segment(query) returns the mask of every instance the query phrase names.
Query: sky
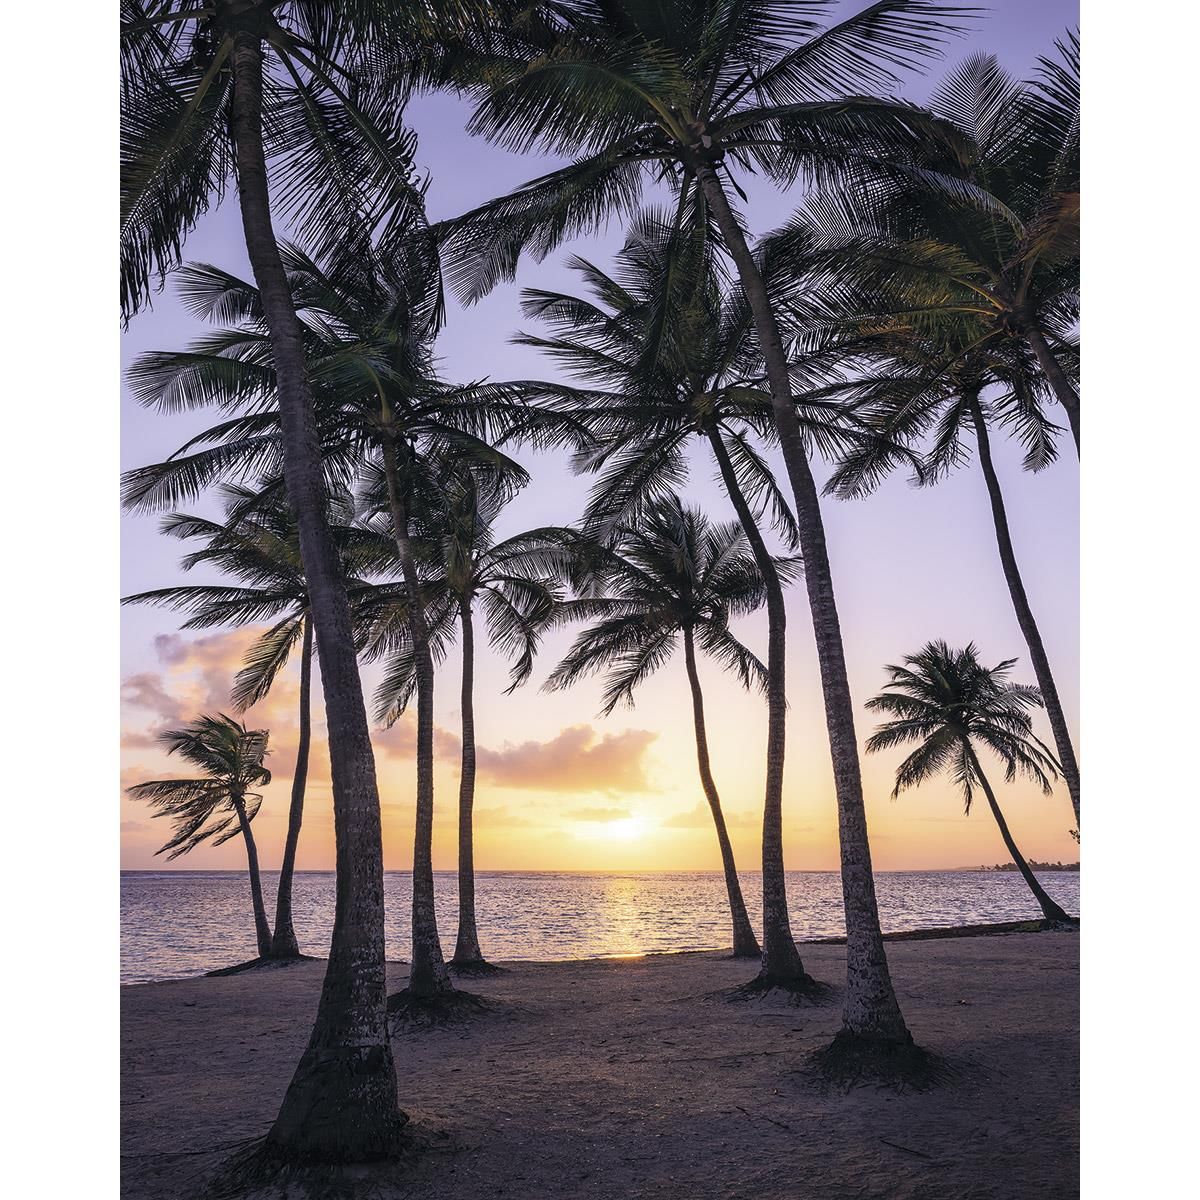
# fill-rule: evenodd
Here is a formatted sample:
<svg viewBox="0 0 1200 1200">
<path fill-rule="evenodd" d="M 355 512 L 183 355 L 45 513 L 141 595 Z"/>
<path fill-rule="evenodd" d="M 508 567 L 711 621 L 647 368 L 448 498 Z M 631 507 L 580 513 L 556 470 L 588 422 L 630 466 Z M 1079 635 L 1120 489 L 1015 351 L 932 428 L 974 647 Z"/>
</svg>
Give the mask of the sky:
<svg viewBox="0 0 1200 1200">
<path fill-rule="evenodd" d="M 547 638 L 530 683 L 505 697 L 507 664 L 482 647 L 475 676 L 479 774 L 476 804 L 476 866 L 482 870 L 719 870 L 716 840 L 697 777 L 690 705 L 680 654 L 638 692 L 635 707 L 600 719 L 600 684 L 589 681 L 568 692 L 542 693 L 539 685 L 573 639 L 569 629 Z M 822 501 L 861 743 L 873 725 L 861 706 L 884 682 L 883 667 L 938 636 L 958 645 L 972 639 L 988 662 L 1017 657 L 1014 678 L 1034 682 L 998 561 L 983 480 L 973 462 L 935 489 L 914 489 L 895 477 L 866 501 Z M 175 613 L 122 608 L 122 786 L 183 773 L 156 747 L 155 733 L 203 712 L 229 711 L 228 687 L 255 629 L 179 632 Z M 997 439 L 995 451 L 1020 565 L 1078 747 L 1078 470 L 1073 448 L 1064 442 L 1060 462 L 1036 476 L 1020 471 L 1020 449 Z M 790 870 L 823 870 L 837 867 L 836 810 L 811 628 L 802 585 L 789 592 L 789 719 L 784 814 L 785 859 Z M 899 753 L 862 756 L 874 864 L 885 871 L 1001 863 L 1006 853 L 985 807 L 967 815 L 948 780 L 889 798 Z M 573 251 L 608 267 L 623 238 L 617 225 L 563 247 L 544 262 L 523 261 L 516 280 L 468 310 L 453 303 L 438 345 L 441 371 L 450 380 L 556 377 L 555 367 L 534 351 L 508 342 L 523 323 L 517 304 L 522 286 L 573 289 L 577 281 L 563 265 Z M 470 107 L 450 96 L 415 100 L 408 115 L 419 137 L 418 163 L 429 175 L 430 218 L 450 217 L 556 166 L 558 159 L 506 153 L 463 131 Z M 701 663 L 714 768 L 740 868 L 756 868 L 761 830 L 765 704 L 715 667 Z M 1001 0 L 924 73 L 906 80 L 902 93 L 923 100 L 944 71 L 968 54 L 985 49 L 1022 77 L 1079 16 L 1072 0 Z M 298 666 L 293 664 L 245 720 L 270 732 L 272 781 L 254 828 L 265 868 L 279 865 L 295 754 Z M 374 736 L 388 869 L 410 868 L 415 768 L 411 717 Z M 1050 798 L 1028 783 L 1002 786 L 999 796 L 1019 846 L 1030 859 L 1077 858 L 1069 798 L 1061 786 Z M 435 868 L 455 865 L 459 678 L 452 653 L 437 681 Z M 501 534 L 578 517 L 589 482 L 572 476 L 561 457 L 523 453 L 534 480 L 504 513 Z M 179 570 L 179 543 L 156 533 L 159 517 L 123 518 L 121 594 L 211 577 Z M 159 460 L 208 423 L 209 414 L 166 416 L 139 408 L 125 391 L 122 398 L 122 469 Z M 300 870 L 333 867 L 332 806 L 320 703 L 299 857 Z M 181 349 L 205 328 L 182 310 L 169 283 L 152 308 L 135 319 L 123 337 L 123 365 L 150 349 Z M 227 201 L 190 234 L 185 257 L 249 275 L 235 202 Z M 122 868 L 163 869 L 167 826 L 121 792 Z M 786 220 L 802 197 L 745 179 L 750 230 L 763 234 Z M 720 521 L 733 518 L 709 462 L 697 456 L 685 495 Z M 244 869 L 244 851 L 238 839 L 218 848 L 204 846 L 169 866 L 185 869 Z M 760 613 L 737 624 L 739 634 L 765 657 L 765 618 Z M 377 675 L 368 667 L 363 678 L 369 693 Z"/>
</svg>

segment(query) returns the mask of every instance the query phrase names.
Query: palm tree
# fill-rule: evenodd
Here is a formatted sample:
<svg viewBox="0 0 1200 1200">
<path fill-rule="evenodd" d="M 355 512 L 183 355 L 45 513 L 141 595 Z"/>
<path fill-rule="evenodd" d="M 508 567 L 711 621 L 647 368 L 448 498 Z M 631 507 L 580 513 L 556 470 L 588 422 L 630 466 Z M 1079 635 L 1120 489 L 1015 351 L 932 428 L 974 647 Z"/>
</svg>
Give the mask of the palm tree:
<svg viewBox="0 0 1200 1200">
<path fill-rule="evenodd" d="M 476 612 L 481 609 L 490 643 L 514 659 L 509 693 L 528 679 L 541 633 L 562 598 L 558 582 L 565 573 L 574 539 L 569 531 L 553 528 L 535 529 L 497 541 L 494 530 L 505 496 L 480 484 L 474 472 L 446 463 L 444 485 L 433 510 L 418 514 L 417 555 L 426 568 L 421 584 L 422 605 L 427 619 L 431 656 L 439 661 L 445 657 L 457 623 L 461 639 L 461 756 L 458 859 L 459 922 L 454 954 L 448 965 L 466 974 L 482 974 L 495 970 L 481 954 L 476 917 L 473 836 L 476 759 L 474 709 Z M 417 686 L 409 605 L 381 594 L 381 602 L 366 641 L 368 657 L 387 656 L 387 667 L 376 694 L 376 718 L 390 726 L 404 713 Z"/>
<path fill-rule="evenodd" d="M 931 641 L 916 654 L 905 657 L 903 666 L 886 666 L 890 678 L 884 692 L 867 701 L 867 709 L 892 718 L 879 726 L 867 742 L 868 752 L 918 743 L 897 769 L 893 798 L 944 771 L 949 772 L 962 793 L 966 811 L 969 815 L 976 786 L 981 787 L 1008 850 L 1048 921 L 1069 923 L 1072 919 L 1046 894 L 1016 845 L 977 755 L 976 746 L 986 747 L 1002 761 L 1007 783 L 1021 775 L 1032 779 L 1049 795 L 1057 766 L 1051 754 L 1033 735 L 1028 709 L 1041 706 L 1038 688 L 1010 683 L 1007 676 L 1016 659 L 1005 660 L 989 670 L 981 664 L 974 644 L 955 651 L 942 641 Z"/>
<path fill-rule="evenodd" d="M 259 957 L 269 957 L 272 937 L 263 900 L 258 855 L 250 823 L 261 808 L 262 794 L 252 789 L 270 784 L 271 775 L 264 765 L 268 736 L 266 730 L 251 731 L 231 717 L 203 715 L 183 728 L 165 731 L 158 736 L 169 754 L 176 754 L 204 773 L 201 777 L 146 781 L 126 789 L 131 798 L 148 802 L 157 810 L 153 816 L 170 816 L 174 827 L 172 838 L 156 853 L 168 852 L 168 860 L 179 858 L 207 840 L 218 846 L 240 834 L 245 842 Z"/>
<path fill-rule="evenodd" d="M 723 296 L 704 227 L 676 230 L 665 215 L 649 210 L 638 215 L 612 275 L 581 258 L 571 264 L 587 287 L 584 295 L 525 289 L 523 311 L 548 325 L 552 336 L 520 335 L 518 342 L 543 350 L 584 386 L 523 380 L 525 393 L 559 408 L 588 430 L 594 444 L 574 460 L 577 469 L 599 473 L 585 516 L 586 525 L 602 537 L 617 523 L 636 521 L 643 506 L 668 494 L 688 473 L 688 450 L 699 440 L 712 458 L 755 558 L 765 591 L 768 626 L 767 685 L 768 728 L 763 823 L 763 984 L 804 984 L 806 978 L 790 927 L 783 856 L 782 815 L 786 727 L 786 613 L 783 586 L 758 522 L 765 512 L 788 543 L 796 537 L 792 514 L 753 438 L 774 439 L 770 394 L 761 385 L 751 314 L 743 302 Z M 838 405 L 817 403 L 800 408 L 804 436 L 830 455 L 854 443 L 852 424 Z"/>
<path fill-rule="evenodd" d="M 826 30 L 784 0 L 698 0 L 670 7 L 626 0 L 609 5 L 558 3 L 541 20 L 513 23 L 482 73 L 488 87 L 470 128 L 513 148 L 580 156 L 571 164 L 449 224 L 452 280 L 465 297 L 478 296 L 512 273 L 524 248 L 543 255 L 565 237 L 594 229 L 612 216 L 634 211 L 647 178 L 663 181 L 676 192 L 680 227 L 703 208 L 733 260 L 765 362 L 774 420 L 791 486 L 824 695 L 838 805 L 848 965 L 843 1044 L 855 1037 L 866 1047 L 905 1045 L 911 1040 L 890 981 L 874 889 L 853 710 L 819 500 L 795 406 L 784 346 L 766 282 L 725 189 L 735 167 L 791 186 L 802 169 L 839 174 L 850 160 L 886 158 L 937 129 L 924 113 L 898 102 L 859 98 L 863 92 L 895 83 L 896 73 L 931 55 L 962 13 L 924 0 L 882 0 Z M 473 60 L 467 54 L 458 78 L 468 81 Z"/>
<path fill-rule="evenodd" d="M 246 245 L 257 285 L 277 384 L 282 456 L 289 502 L 296 515 L 323 680 L 337 828 L 338 893 L 329 963 L 313 1031 L 266 1142 L 282 1158 L 360 1160 L 392 1154 L 404 1119 L 397 1105 L 394 1064 L 387 1031 L 381 824 L 375 770 L 347 600 L 327 522 L 320 442 L 308 382 L 304 338 L 275 238 L 268 180 L 275 165 L 276 198 L 290 222 L 321 246 L 352 251 L 366 240 L 357 230 L 377 230 L 385 240 L 420 211 L 420 193 L 410 175 L 412 141 L 393 96 L 360 86 L 367 35 L 389 14 L 403 15 L 407 7 L 356 0 L 350 3 L 268 3 L 263 0 L 220 0 L 198 7 L 175 0 L 122 0 L 122 308 L 129 316 L 147 301 L 152 276 L 177 264 L 184 240 L 199 218 L 235 178 Z"/>
<path fill-rule="evenodd" d="M 308 376 L 321 443 L 322 469 L 333 483 L 362 485 L 371 504 L 386 511 L 408 597 L 417 697 L 417 799 L 414 841 L 413 942 L 408 994 L 429 1001 L 453 991 L 437 931 L 432 870 L 434 674 L 412 530 L 414 511 L 435 503 L 446 459 L 462 460 L 510 493 L 529 478 L 525 470 L 497 446 L 518 439 L 543 445 L 571 434 L 571 422 L 547 409 L 514 399 L 503 386 L 478 383 L 455 387 L 441 382 L 433 372 L 433 340 L 440 322 L 441 300 L 437 260 L 427 240 L 416 235 L 385 260 L 364 250 L 320 263 L 295 245 L 280 249 L 305 333 Z M 186 352 L 146 354 L 130 374 L 136 397 L 144 404 L 167 409 L 217 404 L 236 414 L 193 439 L 169 460 L 127 474 L 125 484 L 126 505 L 142 509 L 179 501 L 220 478 L 273 471 L 279 455 L 278 417 L 273 407 L 277 383 L 258 289 L 217 267 L 200 264 L 181 273 L 183 299 L 198 316 L 227 323 Z"/>
<path fill-rule="evenodd" d="M 734 956 L 750 957 L 762 954 L 749 921 L 709 755 L 703 697 L 697 667 L 697 647 L 738 677 L 743 686 L 768 689 L 768 668 L 729 631 L 730 619 L 761 607 L 768 590 L 739 523 L 714 524 L 673 493 L 646 506 L 636 526 L 621 525 L 615 531 L 611 548 L 596 544 L 588 552 L 604 595 L 567 602 L 559 611 L 558 620 L 582 617 L 596 622 L 580 634 L 544 685 L 547 690 L 563 689 L 592 674 L 605 673 L 602 714 L 607 716 L 619 705 L 633 706 L 634 690 L 671 657 L 681 641 L 692 700 L 699 776 L 716 828 L 732 920 Z M 796 559 L 779 559 L 774 562 L 775 576 L 787 579 L 797 573 Z"/>
<path fill-rule="evenodd" d="M 189 584 L 151 590 L 124 597 L 121 603 L 154 605 L 191 613 L 183 628 L 255 624 L 268 619 L 275 621 L 249 648 L 230 695 L 239 714 L 265 698 L 299 643 L 300 675 L 297 749 L 285 846 L 280 866 L 273 933 L 268 957 L 279 960 L 300 957 L 292 915 L 292 884 L 303 813 L 311 735 L 311 702 L 313 635 L 308 594 L 300 556 L 298 527 L 282 497 L 262 497 L 252 490 L 235 484 L 222 487 L 227 512 L 225 523 L 182 513 L 170 514 L 160 527 L 167 536 L 202 541 L 204 547 L 187 555 L 182 562 L 185 571 L 206 563 L 242 581 L 242 586 Z M 342 561 L 352 604 L 369 586 L 354 576 L 379 567 L 382 560 L 376 534 L 349 525 L 353 515 L 351 498 L 333 493 L 330 498 L 329 526 Z"/>
<path fill-rule="evenodd" d="M 1059 59 L 1039 58 L 1038 79 L 1023 85 L 1002 69 L 992 54 L 973 54 L 934 91 L 929 106 L 943 122 L 943 138 L 922 144 L 911 162 L 896 166 L 892 179 L 866 189 L 829 188 L 805 205 L 796 223 L 770 240 L 774 257 L 797 256 L 803 265 L 795 277 L 801 309 L 846 289 L 875 295 L 875 310 L 883 309 L 933 336 L 948 325 L 959 340 L 963 355 L 985 350 L 1032 354 L 1047 384 L 1064 409 L 1078 453 L 1080 435 L 1077 347 L 1074 336 L 1079 316 L 1079 42 L 1073 33 L 1057 45 Z"/>
<path fill-rule="evenodd" d="M 842 370 L 852 377 L 820 390 L 825 400 L 846 399 L 853 407 L 856 433 L 869 424 L 880 432 L 878 444 L 864 437 L 842 459 L 826 490 L 846 498 L 866 495 L 901 461 L 894 447 L 929 439 L 928 451 L 916 467 L 913 479 L 922 484 L 936 483 L 969 459 L 964 439 L 974 443 L 989 498 L 999 556 L 1016 618 L 1024 637 L 1049 720 L 1062 774 L 1079 828 L 1080 794 L 1078 762 L 1050 662 L 1017 560 L 1000 481 L 994 465 L 991 446 L 993 430 L 1010 433 L 1025 446 L 1025 469 L 1039 471 L 1056 462 L 1058 429 L 1044 416 L 1048 388 L 1030 354 L 1013 354 L 1010 347 L 965 347 L 962 343 L 972 332 L 941 323 L 935 336 L 923 336 L 916 328 L 883 316 L 863 323 L 876 326 L 848 349 Z"/>
</svg>

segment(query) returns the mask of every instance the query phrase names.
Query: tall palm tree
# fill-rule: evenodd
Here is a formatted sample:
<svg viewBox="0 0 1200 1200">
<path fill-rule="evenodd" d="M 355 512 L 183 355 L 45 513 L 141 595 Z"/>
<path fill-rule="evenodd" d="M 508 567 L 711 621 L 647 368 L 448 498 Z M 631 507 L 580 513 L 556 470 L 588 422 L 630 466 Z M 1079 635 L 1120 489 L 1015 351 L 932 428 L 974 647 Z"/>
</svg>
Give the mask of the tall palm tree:
<svg viewBox="0 0 1200 1200">
<path fill-rule="evenodd" d="M 1038 688 L 1010 683 L 1007 676 L 1016 659 L 1005 660 L 992 668 L 983 667 L 974 644 L 955 651 L 942 641 L 934 641 L 904 659 L 904 666 L 887 666 L 889 679 L 884 692 L 867 701 L 867 709 L 891 718 L 878 727 L 866 743 L 870 752 L 918 743 L 897 769 L 893 798 L 942 772 L 949 772 L 962 793 L 966 814 L 970 813 L 976 785 L 983 791 L 1008 851 L 1049 922 L 1071 922 L 1069 916 L 1047 895 L 1018 849 L 978 757 L 976 746 L 985 747 L 1001 760 L 1007 783 L 1022 775 L 1035 781 L 1049 795 L 1057 768 L 1051 753 L 1034 737 L 1028 709 L 1041 705 Z"/>
<path fill-rule="evenodd" d="M 281 496 L 263 498 L 244 486 L 226 485 L 221 489 L 226 507 L 225 523 L 178 512 L 165 517 L 160 530 L 169 536 L 203 542 L 202 548 L 188 554 L 181 563 L 185 570 L 208 564 L 241 581 L 242 586 L 219 584 L 185 584 L 133 594 L 122 599 L 125 604 L 143 603 L 191 613 L 183 629 L 274 622 L 249 648 L 230 695 L 239 713 L 264 699 L 299 643 L 300 673 L 297 747 L 286 838 L 279 874 L 274 924 L 268 958 L 286 959 L 300 956 L 292 914 L 292 885 L 303 814 L 311 736 L 313 634 L 309 600 L 300 554 L 297 524 Z M 385 560 L 375 533 L 349 525 L 354 513 L 349 496 L 330 496 L 329 526 L 338 550 L 352 603 L 370 588 L 358 575 L 378 568 Z"/>
<path fill-rule="evenodd" d="M 347 600 L 328 526 L 320 443 L 307 376 L 304 337 L 275 238 L 269 180 L 286 217 L 318 246 L 349 248 L 366 241 L 356 230 L 376 230 L 385 239 L 420 211 L 421 196 L 410 175 L 412 140 L 394 96 L 363 87 L 364 35 L 378 31 L 381 20 L 408 8 L 362 0 L 314 3 L 219 0 L 199 7 L 176 0 L 122 0 L 122 192 L 121 215 L 122 307 L 130 315 L 147 301 L 152 276 L 177 264 L 185 237 L 233 178 L 236 184 L 247 250 L 257 284 L 277 383 L 282 456 L 288 498 L 297 520 L 317 646 L 321 657 L 337 831 L 338 892 L 329 962 L 314 1028 L 266 1142 L 277 1157 L 357 1161 L 392 1154 L 404 1119 L 398 1107 L 394 1065 L 387 1031 L 381 824 L 375 770 Z"/>
<path fill-rule="evenodd" d="M 575 468 L 598 473 L 584 521 L 601 536 L 616 523 L 635 521 L 642 506 L 665 495 L 688 476 L 688 452 L 698 441 L 712 458 L 753 553 L 765 589 L 768 629 L 767 680 L 768 731 L 764 785 L 762 860 L 764 924 L 762 983 L 803 985 L 806 977 L 789 925 L 782 835 L 782 801 L 786 740 L 786 611 L 783 587 L 758 521 L 766 514 L 788 543 L 796 537 L 792 513 L 754 439 L 774 437 L 770 395 L 755 374 L 761 370 L 748 306 L 722 293 L 705 228 L 675 229 L 666 215 L 647 209 L 635 221 L 612 275 L 581 258 L 571 264 L 587 287 L 584 295 L 525 289 L 523 311 L 548 326 L 551 336 L 521 335 L 518 342 L 542 350 L 584 386 L 524 380 L 526 392 L 565 411 L 590 433 L 594 445 L 575 457 Z M 852 424 L 838 405 L 817 402 L 799 410 L 805 437 L 831 455 L 854 443 Z"/>
<path fill-rule="evenodd" d="M 805 205 L 793 226 L 770 239 L 774 256 L 798 255 L 803 264 L 795 279 L 801 308 L 848 289 L 875 294 L 876 304 L 931 335 L 947 325 L 959 335 L 963 355 L 982 349 L 1031 353 L 1047 384 L 1064 409 L 1078 453 L 1080 437 L 1077 348 L 1074 337 L 1079 317 L 1080 116 L 1078 38 L 1073 34 L 1057 44 L 1058 58 L 1040 58 L 1036 81 L 1024 85 L 1001 68 L 993 54 L 974 54 L 937 87 L 929 105 L 943 123 L 944 137 L 918 145 L 918 153 L 869 189 L 829 187 Z"/>
<path fill-rule="evenodd" d="M 250 823 L 261 808 L 262 794 L 254 789 L 270 784 L 271 773 L 264 765 L 269 734 L 263 730 L 251 731 L 231 717 L 203 715 L 182 728 L 165 731 L 158 736 L 169 754 L 176 754 L 204 773 L 200 777 L 147 781 L 127 788 L 130 798 L 148 802 L 157 810 L 153 816 L 170 816 L 174 826 L 173 836 L 157 853 L 168 852 L 168 861 L 183 856 L 207 840 L 218 846 L 240 834 L 246 847 L 257 943 L 260 957 L 269 957 L 272 937 L 263 900 L 258 854 Z"/>
<path fill-rule="evenodd" d="M 681 641 L 692 700 L 699 776 L 715 824 L 731 915 L 734 956 L 750 957 L 762 954 L 749 921 L 709 755 L 703 696 L 697 666 L 697 647 L 737 676 L 744 687 L 768 688 L 768 669 L 729 631 L 730 618 L 759 609 L 767 598 L 767 587 L 739 523 L 713 524 L 697 509 L 686 508 L 676 494 L 670 494 L 646 507 L 636 526 L 618 526 L 611 549 L 597 544 L 589 552 L 604 595 L 564 603 L 557 619 L 585 618 L 596 622 L 580 635 L 544 684 L 547 690 L 565 689 L 590 674 L 604 673 L 603 716 L 623 704 L 632 706 L 635 689 L 672 656 Z M 796 559 L 779 559 L 773 564 L 776 577 L 789 578 L 798 573 Z"/>
<path fill-rule="evenodd" d="M 504 495 L 479 483 L 474 472 L 446 463 L 446 479 L 433 510 L 418 513 L 417 556 L 426 565 L 420 588 L 433 659 L 444 659 L 458 625 L 461 657 L 461 761 L 458 819 L 458 933 L 450 966 L 464 973 L 481 974 L 494 970 L 481 953 L 476 916 L 473 829 L 476 774 L 475 705 L 476 615 L 481 609 L 489 642 L 514 660 L 509 692 L 524 683 L 531 671 L 540 636 L 561 600 L 560 581 L 567 572 L 575 536 L 558 528 L 534 529 L 497 541 L 494 528 L 504 504 Z M 376 718 L 390 726 L 404 713 L 417 687 L 409 605 L 378 593 L 379 601 L 366 642 L 368 657 L 386 656 L 387 668 L 376 693 Z"/>
<path fill-rule="evenodd" d="M 321 443 L 322 469 L 332 481 L 363 486 L 370 501 L 386 511 L 408 597 L 417 697 L 417 801 L 414 839 L 413 944 L 408 993 L 428 1001 L 453 991 L 436 924 L 432 862 L 434 675 L 417 558 L 412 537 L 414 514 L 439 494 L 442 467 L 448 458 L 459 459 L 509 492 L 523 485 L 528 473 L 498 446 L 509 440 L 543 445 L 573 434 L 571 422 L 546 408 L 512 398 L 505 387 L 481 383 L 450 387 L 433 372 L 433 341 L 440 321 L 441 297 L 436 254 L 419 232 L 386 259 L 364 250 L 320 263 L 295 245 L 280 249 L 305 334 L 308 376 Z M 181 272 L 183 299 L 197 315 L 226 324 L 185 352 L 143 355 L 130 374 L 136 397 L 144 404 L 165 409 L 216 404 L 236 414 L 198 436 L 168 460 L 128 473 L 125 482 L 126 504 L 142 510 L 189 495 L 218 479 L 271 471 L 278 459 L 278 420 L 274 405 L 277 383 L 258 289 L 215 266 L 200 265 Z"/>
<path fill-rule="evenodd" d="M 773 416 L 792 491 L 823 689 L 837 798 L 848 947 L 843 1039 L 881 1048 L 910 1042 L 888 971 L 874 888 L 853 710 L 819 500 L 795 406 L 784 346 L 766 281 L 727 193 L 735 168 L 791 185 L 802 170 L 839 173 L 852 158 L 880 159 L 930 134 L 936 125 L 923 112 L 897 102 L 862 98 L 862 93 L 895 83 L 897 70 L 914 66 L 936 51 L 963 12 L 921 0 L 883 0 L 826 29 L 808 15 L 827 8 L 769 0 L 691 0 L 670 6 L 625 0 L 600 7 L 585 2 L 556 4 L 541 21 L 514 23 L 498 56 L 483 55 L 489 89 L 473 117 L 471 128 L 510 147 L 578 156 L 575 162 L 461 218 L 447 228 L 453 259 L 451 277 L 463 296 L 480 295 L 514 272 L 522 250 L 544 254 L 565 237 L 596 228 L 611 216 L 634 211 L 647 178 L 663 181 L 676 192 L 681 224 L 703 208 L 736 268 L 766 366 Z M 470 55 L 459 78 L 470 77 Z"/>
</svg>

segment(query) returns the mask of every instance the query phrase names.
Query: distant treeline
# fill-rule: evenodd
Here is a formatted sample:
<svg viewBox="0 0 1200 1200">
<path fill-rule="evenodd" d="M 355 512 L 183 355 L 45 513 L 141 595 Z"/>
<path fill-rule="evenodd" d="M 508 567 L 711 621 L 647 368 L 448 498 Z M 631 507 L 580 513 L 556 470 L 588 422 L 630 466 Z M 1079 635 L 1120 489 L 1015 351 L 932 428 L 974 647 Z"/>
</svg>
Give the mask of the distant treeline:
<svg viewBox="0 0 1200 1200">
<path fill-rule="evenodd" d="M 1076 872 L 1080 870 L 1080 862 L 1066 863 L 1059 861 L 1053 863 L 1031 860 L 1029 864 L 1034 871 L 1053 871 Z M 1016 864 L 1012 862 L 990 866 L 982 866 L 978 869 L 984 871 L 996 871 L 1011 872 L 1019 870 Z"/>
</svg>

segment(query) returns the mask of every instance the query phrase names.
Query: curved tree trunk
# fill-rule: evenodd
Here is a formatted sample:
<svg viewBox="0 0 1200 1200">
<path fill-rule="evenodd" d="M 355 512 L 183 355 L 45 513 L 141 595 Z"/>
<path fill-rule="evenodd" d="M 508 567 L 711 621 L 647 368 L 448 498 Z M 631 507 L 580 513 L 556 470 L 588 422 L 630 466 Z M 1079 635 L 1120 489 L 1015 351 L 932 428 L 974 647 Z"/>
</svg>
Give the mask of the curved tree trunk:
<svg viewBox="0 0 1200 1200">
<path fill-rule="evenodd" d="M 383 454 L 390 513 L 409 602 L 409 624 L 412 641 L 417 698 L 417 759 L 416 806 L 412 887 L 412 949 L 408 991 L 415 996 L 428 998 L 454 989 L 443 956 L 436 921 L 432 859 L 432 830 L 434 806 L 433 751 L 434 700 L 434 674 L 420 584 L 411 544 L 407 506 L 399 475 L 395 440 L 389 436 L 383 438 Z"/>
<path fill-rule="evenodd" d="M 972 746 L 967 741 L 966 750 L 986 797 L 993 816 L 999 828 L 1003 840 L 1014 862 L 1039 904 L 1046 920 L 1058 922 L 1071 922 L 1071 918 L 1045 891 L 1017 847 L 987 779 Z"/>
<path fill-rule="evenodd" d="M 267 920 L 262 890 L 259 862 L 256 845 L 246 811 L 244 801 L 239 797 L 234 796 L 232 800 L 246 848 L 258 953 L 260 958 L 269 956 L 271 945 L 271 932 Z"/>
<path fill-rule="evenodd" d="M 768 729 L 762 845 L 763 949 L 761 977 L 765 981 L 788 983 L 806 977 L 791 929 L 787 903 L 782 828 L 782 795 L 784 776 L 787 707 L 785 670 L 786 634 L 786 610 L 781 583 L 773 560 L 763 540 L 718 431 L 711 427 L 707 434 L 726 489 L 749 542 L 767 592 L 768 648 L 767 674 Z"/>
<path fill-rule="evenodd" d="M 878 916 L 852 702 L 819 500 L 793 402 L 786 357 L 764 280 L 712 165 L 702 160 L 696 166 L 697 181 L 735 265 L 755 322 L 771 388 L 774 418 L 796 506 L 796 518 L 822 684 L 838 808 L 842 883 L 847 935 L 847 984 L 843 1014 L 844 1033 L 862 1038 L 905 1044 L 911 1040 L 892 985 Z"/>
<path fill-rule="evenodd" d="M 1041 331 L 1033 325 L 1024 329 L 1025 340 L 1033 351 L 1043 374 L 1066 413 L 1078 455 L 1080 451 L 1080 399 L 1078 393 L 1050 348 Z"/>
<path fill-rule="evenodd" d="M 987 486 L 1000 557 L 1018 624 L 1025 639 L 1051 727 L 1059 761 L 1072 803 L 1077 829 L 1080 821 L 1080 785 L 1078 764 L 1059 696 L 1037 623 L 1031 609 L 1017 562 L 1009 528 L 1003 496 L 993 463 L 987 426 L 977 395 L 970 397 L 970 410 L 978 444 L 980 463 Z"/>
<path fill-rule="evenodd" d="M 458 885 L 459 903 L 459 920 L 456 944 L 452 963 L 463 966 L 481 965 L 484 961 L 478 938 L 476 915 L 473 852 L 473 805 L 475 788 L 476 756 L 473 699 L 474 661 L 474 638 L 470 596 L 460 600 L 460 617 L 462 633 L 461 730 L 462 743 L 459 800 Z"/>
<path fill-rule="evenodd" d="M 683 630 L 686 667 L 692 696 L 698 766 L 702 787 L 713 817 L 718 839 L 732 921 L 733 953 L 735 957 L 758 957 L 762 952 L 751 926 L 739 882 L 734 856 L 721 806 L 719 795 L 712 775 L 708 747 L 702 693 L 696 665 L 693 634 L 689 627 Z"/>
<path fill-rule="evenodd" d="M 246 244 L 269 333 L 277 380 L 285 479 L 289 503 L 297 519 L 303 565 L 322 668 L 334 802 L 337 884 L 334 923 L 326 972 L 312 1033 L 266 1140 L 274 1153 L 284 1157 L 331 1161 L 357 1161 L 393 1155 L 405 1117 L 398 1108 L 394 1062 L 388 1037 L 381 821 L 374 762 L 345 589 L 328 524 L 321 449 L 307 381 L 301 330 L 272 227 L 262 132 L 263 47 L 256 32 L 238 32 L 233 51 L 234 89 L 232 125 L 240 207 Z"/>
<path fill-rule="evenodd" d="M 299 836 L 302 825 L 311 732 L 311 678 L 313 633 L 311 617 L 303 617 L 304 625 L 300 669 L 299 726 L 296 761 L 293 776 L 287 833 L 279 875 L 274 928 L 269 957 L 280 959 L 299 957 L 299 949 L 293 925 L 292 906 L 293 877 Z"/>
</svg>

